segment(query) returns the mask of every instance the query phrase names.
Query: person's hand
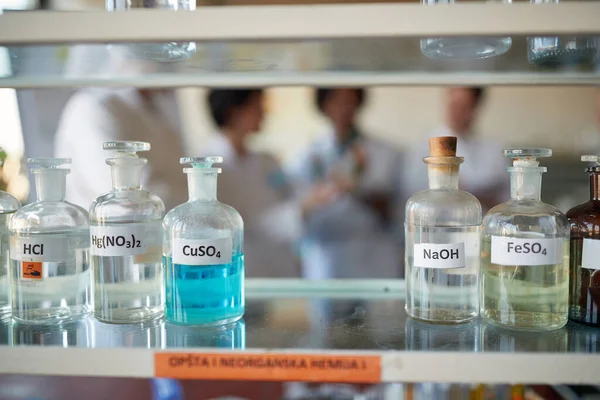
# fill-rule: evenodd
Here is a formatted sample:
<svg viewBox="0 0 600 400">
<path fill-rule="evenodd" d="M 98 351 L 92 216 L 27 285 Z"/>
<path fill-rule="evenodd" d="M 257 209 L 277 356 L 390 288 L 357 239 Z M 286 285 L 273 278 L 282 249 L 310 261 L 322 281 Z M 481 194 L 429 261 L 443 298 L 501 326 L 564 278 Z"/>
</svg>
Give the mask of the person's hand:
<svg viewBox="0 0 600 400">
<path fill-rule="evenodd" d="M 307 196 L 303 200 L 301 205 L 302 213 L 305 215 L 331 203 L 339 196 L 340 192 L 338 187 L 330 182 L 321 182 L 314 185 Z"/>
<path fill-rule="evenodd" d="M 352 171 L 357 175 L 362 174 L 366 168 L 368 162 L 368 158 L 366 150 L 362 143 L 359 142 L 352 145 L 351 150 L 350 149 L 352 155 L 355 166 L 355 171 Z"/>
</svg>

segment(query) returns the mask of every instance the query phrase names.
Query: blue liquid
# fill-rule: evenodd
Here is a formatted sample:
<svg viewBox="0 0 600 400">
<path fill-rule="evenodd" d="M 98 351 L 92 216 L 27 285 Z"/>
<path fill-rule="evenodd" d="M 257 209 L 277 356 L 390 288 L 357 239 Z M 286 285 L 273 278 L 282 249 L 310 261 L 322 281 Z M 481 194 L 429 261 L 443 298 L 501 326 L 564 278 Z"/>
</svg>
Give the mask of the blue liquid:
<svg viewBox="0 0 600 400">
<path fill-rule="evenodd" d="M 202 266 L 196 266 L 177 264 L 172 264 L 172 257 L 164 257 L 166 294 L 165 317 L 171 323 L 197 325 L 231 323 L 241 318 L 244 313 L 244 254 L 233 255 L 231 264 L 225 264 Z"/>
</svg>

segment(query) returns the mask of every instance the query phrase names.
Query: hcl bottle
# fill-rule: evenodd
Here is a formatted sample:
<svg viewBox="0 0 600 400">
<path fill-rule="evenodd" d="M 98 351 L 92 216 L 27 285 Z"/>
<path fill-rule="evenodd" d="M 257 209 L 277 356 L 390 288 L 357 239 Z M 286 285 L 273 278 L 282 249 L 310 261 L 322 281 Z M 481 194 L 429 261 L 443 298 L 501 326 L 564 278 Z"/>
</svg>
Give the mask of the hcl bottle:
<svg viewBox="0 0 600 400">
<path fill-rule="evenodd" d="M 9 236 L 9 223 L 12 216 L 21 206 L 19 201 L 11 195 L 3 191 L 0 191 L 0 320 L 11 313 L 10 299 L 9 268 L 10 253 Z M 0 167 L 3 162 L 0 159 Z M 2 150 L 0 147 L 0 154 Z"/>
<path fill-rule="evenodd" d="M 510 328 L 529 330 L 551 330 L 560 328 L 566 324 L 568 311 L 569 231 L 567 218 L 558 210 L 540 200 L 542 174 L 546 171 L 546 167 L 540 167 L 537 158 L 551 156 L 552 152 L 548 149 L 512 149 L 503 151 L 506 157 L 513 159 L 513 166 L 506 168 L 511 177 L 511 199 L 489 211 L 483 222 L 483 237 L 481 289 L 481 315 L 491 323 Z"/>
<path fill-rule="evenodd" d="M 596 155 L 591 155 L 580 158 L 584 161 L 594 163 L 586 169 L 590 178 L 590 200 L 575 207 L 568 211 L 567 215 L 570 225 L 570 280 L 569 303 L 569 318 L 574 321 L 594 326 L 600 326 L 600 164 L 599 166 L 600 156 Z"/>
<path fill-rule="evenodd" d="M 163 224 L 164 236 L 163 248 L 166 292 L 165 317 L 170 322 L 181 324 L 221 324 L 235 322 L 244 315 L 244 265 L 243 242 L 243 220 L 235 209 L 218 201 L 216 195 L 217 175 L 221 170 L 212 166 L 213 163 L 222 163 L 222 157 L 206 157 L 204 158 L 181 158 L 180 163 L 193 165 L 183 170 L 188 175 L 189 197 L 188 202 L 176 207 L 166 214 Z"/>
<path fill-rule="evenodd" d="M 88 213 L 80 207 L 65 201 L 66 176 L 71 171 L 64 167 L 70 163 L 71 159 L 37 158 L 27 160 L 35 179 L 37 199 L 34 203 L 24 206 L 14 214 L 9 225 L 11 237 L 11 288 L 12 312 L 16 322 L 47 324 L 72 321 L 90 312 L 89 234 Z"/>
<path fill-rule="evenodd" d="M 456 157 L 456 147 L 457 139 L 453 137 L 430 138 L 430 157 L 423 159 L 428 165 L 429 189 L 413 195 L 407 202 L 406 213 L 406 311 L 413 318 L 430 322 L 449 323 L 458 323 L 465 322 L 477 317 L 479 305 L 478 300 L 478 278 L 480 263 L 480 230 L 482 214 L 480 203 L 474 196 L 458 188 L 458 178 L 459 166 L 463 161 L 463 157 Z"/>
<path fill-rule="evenodd" d="M 137 157 L 137 152 L 150 150 L 150 143 L 138 142 L 117 141 L 104 143 L 104 149 L 114 152 L 113 156 L 106 161 L 111 169 L 113 190 L 95 199 L 90 208 L 91 261 L 94 279 L 94 314 L 98 320 L 110 323 L 139 323 L 162 316 L 164 302 L 162 258 L 162 220 L 165 208 L 161 199 L 142 188 L 142 171 L 148 160 Z"/>
</svg>

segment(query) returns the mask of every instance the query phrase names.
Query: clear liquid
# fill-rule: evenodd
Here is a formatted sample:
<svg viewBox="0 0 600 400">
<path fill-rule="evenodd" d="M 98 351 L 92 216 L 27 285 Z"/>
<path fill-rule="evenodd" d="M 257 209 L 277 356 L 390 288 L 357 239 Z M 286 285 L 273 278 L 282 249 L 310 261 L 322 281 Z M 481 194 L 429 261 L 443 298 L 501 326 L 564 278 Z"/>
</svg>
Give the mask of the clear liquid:
<svg viewBox="0 0 600 400">
<path fill-rule="evenodd" d="M 171 255 L 164 257 L 166 294 L 165 317 L 170 322 L 180 324 L 198 325 L 231 323 L 241 318 L 244 313 L 244 254 L 233 254 L 231 264 L 200 266 L 173 264 Z"/>
<path fill-rule="evenodd" d="M 10 302 L 10 287 L 8 270 L 9 272 L 9 262 L 10 258 L 9 253 L 9 240 L 8 223 L 14 213 L 0 213 L 0 319 L 9 315 L 11 311 Z"/>
<path fill-rule="evenodd" d="M 96 318 L 106 323 L 138 323 L 150 320 L 161 316 L 163 311 L 162 258 L 162 220 L 144 223 L 110 224 L 109 226 L 127 226 L 144 232 L 144 237 L 139 239 L 146 244 L 146 254 L 123 256 L 102 256 L 92 255 L 91 259 L 94 278 L 94 313 Z"/>
<path fill-rule="evenodd" d="M 42 269 L 47 272 L 47 276 L 38 280 L 27 280 L 21 279 L 21 261 L 11 259 L 11 295 L 13 316 L 18 322 L 29 323 L 47 324 L 72 321 L 80 318 L 91 311 L 90 302 L 90 287 L 91 280 L 89 266 L 89 231 L 87 228 L 66 233 L 33 234 L 28 237 L 60 239 L 64 240 L 68 247 L 68 258 L 63 262 L 43 262 Z"/>
<path fill-rule="evenodd" d="M 408 226 L 407 233 L 406 262 L 406 282 L 407 286 L 406 303 L 406 311 L 411 317 L 425 321 L 443 323 L 458 323 L 465 322 L 477 317 L 479 305 L 478 300 L 478 277 L 480 264 L 479 243 L 480 226 L 445 227 L 427 226 Z M 466 267 L 462 268 L 427 268 L 414 266 L 414 245 L 421 243 L 461 243 L 465 243 Z"/>
<path fill-rule="evenodd" d="M 482 292 L 481 315 L 492 323 L 515 329 L 532 330 L 550 330 L 559 329 L 567 323 L 568 309 L 569 275 L 569 243 L 568 239 L 564 238 L 564 258 L 562 263 L 551 265 L 529 266 L 506 266 L 491 263 L 491 237 L 486 237 L 483 242 L 482 259 L 482 278 L 481 286 Z"/>
</svg>

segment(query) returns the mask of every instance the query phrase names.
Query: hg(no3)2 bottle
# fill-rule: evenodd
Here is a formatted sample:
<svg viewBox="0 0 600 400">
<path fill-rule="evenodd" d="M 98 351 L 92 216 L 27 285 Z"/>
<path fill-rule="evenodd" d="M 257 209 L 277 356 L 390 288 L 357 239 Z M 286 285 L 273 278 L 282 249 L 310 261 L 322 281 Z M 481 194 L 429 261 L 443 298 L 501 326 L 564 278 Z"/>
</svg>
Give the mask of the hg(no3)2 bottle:
<svg viewBox="0 0 600 400">
<path fill-rule="evenodd" d="M 35 179 L 37 199 L 34 203 L 25 206 L 15 213 L 10 223 L 11 243 L 11 295 L 13 316 L 18 322 L 27 323 L 48 324 L 75 320 L 90 312 L 89 228 L 88 223 L 88 213 L 83 209 L 64 200 L 65 194 L 66 177 L 69 172 L 64 166 L 70 163 L 70 159 L 38 158 L 28 160 Z"/>
<path fill-rule="evenodd" d="M 505 156 L 513 159 L 513 166 L 506 169 L 511 174 L 511 200 L 491 209 L 484 219 L 483 228 L 481 315 L 491 323 L 514 329 L 531 330 L 551 330 L 560 328 L 566 324 L 568 311 L 569 233 L 567 218 L 559 210 L 540 201 L 542 173 L 547 169 L 539 166 L 538 157 L 550 157 L 551 149 L 515 149 L 504 151 Z"/>
<path fill-rule="evenodd" d="M 478 294 L 478 279 L 480 259 L 480 241 L 481 205 L 474 196 L 458 189 L 458 172 L 462 157 L 456 157 L 456 137 L 440 137 L 430 139 L 430 157 L 425 158 L 429 174 L 429 189 L 413 195 L 406 204 L 406 280 L 407 288 L 406 311 L 413 318 L 429 322 L 446 323 L 458 323 L 465 322 L 477 317 L 479 311 Z"/>
<path fill-rule="evenodd" d="M 94 313 L 96 318 L 104 322 L 113 323 L 139 323 L 162 316 L 164 297 L 162 259 L 162 219 L 164 215 L 164 204 L 158 197 L 142 189 L 142 170 L 147 161 L 137 156 L 137 152 L 151 150 L 149 142 L 106 142 L 103 149 L 115 152 L 106 162 L 111 167 L 113 190 L 95 199 L 90 208 L 91 259 L 94 278 Z"/>
<path fill-rule="evenodd" d="M 180 324 L 199 325 L 232 323 L 244 315 L 244 286 L 243 222 L 238 212 L 233 208 L 218 201 L 216 195 L 217 175 L 221 169 L 215 168 L 211 164 L 223 162 L 220 157 L 205 157 L 203 158 L 182 158 L 180 163 L 193 165 L 183 170 L 188 175 L 189 201 L 171 210 L 165 217 L 163 224 L 164 234 L 163 249 L 166 293 L 165 316 L 169 322 Z"/>
</svg>

